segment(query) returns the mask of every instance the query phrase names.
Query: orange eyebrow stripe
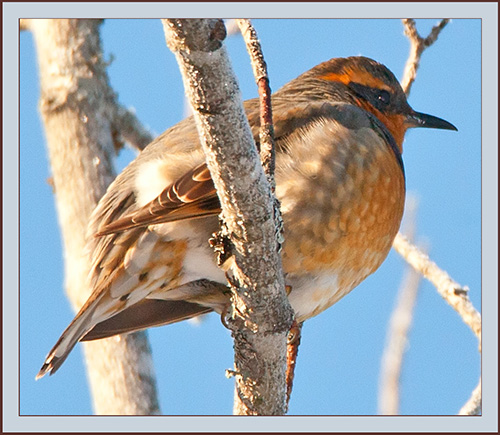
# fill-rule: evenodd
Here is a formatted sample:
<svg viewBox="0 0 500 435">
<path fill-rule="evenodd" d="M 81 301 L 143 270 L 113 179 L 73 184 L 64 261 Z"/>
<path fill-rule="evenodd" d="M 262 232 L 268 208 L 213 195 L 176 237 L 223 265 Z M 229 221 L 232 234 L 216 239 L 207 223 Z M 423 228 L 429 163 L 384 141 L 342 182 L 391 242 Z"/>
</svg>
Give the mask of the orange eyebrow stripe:
<svg viewBox="0 0 500 435">
<path fill-rule="evenodd" d="M 391 91 L 390 87 L 381 80 L 375 77 L 371 74 L 365 71 L 356 71 L 348 70 L 339 74 L 337 73 L 329 72 L 318 77 L 330 81 L 335 81 L 340 82 L 346 85 L 353 82 L 366 86 L 373 88 L 382 89 L 389 91 Z"/>
</svg>

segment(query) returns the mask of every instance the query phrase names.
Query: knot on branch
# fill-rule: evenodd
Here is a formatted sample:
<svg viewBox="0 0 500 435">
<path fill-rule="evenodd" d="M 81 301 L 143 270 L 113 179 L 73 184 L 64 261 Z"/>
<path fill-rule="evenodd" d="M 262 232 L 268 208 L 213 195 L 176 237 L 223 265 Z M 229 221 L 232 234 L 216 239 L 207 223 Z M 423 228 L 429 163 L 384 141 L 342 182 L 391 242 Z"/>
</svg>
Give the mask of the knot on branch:
<svg viewBox="0 0 500 435">
<path fill-rule="evenodd" d="M 455 295 L 459 296 L 463 296 L 468 295 L 469 291 L 469 289 L 466 285 L 465 287 L 458 287 L 454 288 L 454 291 Z"/>
<path fill-rule="evenodd" d="M 264 303 L 265 306 L 258 310 L 261 316 L 257 319 L 255 315 L 256 310 L 248 309 L 237 293 L 239 289 L 233 288 L 232 300 L 238 300 L 232 305 L 233 309 L 231 314 L 225 318 L 225 323 L 230 330 L 233 336 L 240 335 L 244 332 L 263 337 L 274 336 L 284 334 L 288 334 L 293 323 L 294 319 L 294 314 L 292 310 L 283 311 L 281 307 L 275 311 L 262 312 L 265 307 L 271 307 L 275 305 L 268 301 Z M 246 298 L 250 295 L 244 290 Z"/>
<path fill-rule="evenodd" d="M 164 25 L 174 30 L 167 42 L 169 49 L 174 52 L 184 51 L 191 52 L 199 51 L 204 52 L 214 52 L 222 47 L 222 41 L 226 38 L 227 32 L 223 20 L 219 19 L 163 19 Z"/>
<path fill-rule="evenodd" d="M 234 255 L 234 247 L 231 242 L 225 222 L 220 218 L 219 221 L 219 231 L 212 234 L 212 236 L 209 240 L 209 244 L 212 248 L 216 255 L 216 259 L 218 267 L 222 267 L 225 262 Z"/>
<path fill-rule="evenodd" d="M 225 39 L 227 35 L 226 28 L 223 21 L 221 20 L 216 20 L 214 24 L 213 25 L 211 33 L 210 31 L 209 39 L 214 42 L 217 43 L 218 41 L 220 47 L 221 42 Z"/>
</svg>

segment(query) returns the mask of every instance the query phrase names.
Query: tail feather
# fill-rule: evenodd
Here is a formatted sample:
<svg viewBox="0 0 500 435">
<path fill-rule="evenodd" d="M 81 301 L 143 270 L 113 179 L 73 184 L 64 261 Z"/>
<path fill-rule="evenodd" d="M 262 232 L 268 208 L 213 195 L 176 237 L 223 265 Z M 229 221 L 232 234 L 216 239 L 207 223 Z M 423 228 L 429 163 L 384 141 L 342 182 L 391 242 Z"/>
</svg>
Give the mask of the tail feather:
<svg viewBox="0 0 500 435">
<path fill-rule="evenodd" d="M 45 361 L 35 379 L 38 380 L 48 373 L 51 375 L 55 373 L 67 358 L 71 351 L 78 342 L 88 331 L 93 325 L 88 321 L 92 316 L 95 310 L 96 306 L 94 303 L 93 307 L 88 307 L 88 309 L 81 311 L 70 324 L 63 333 L 57 342 L 46 357 Z"/>
<path fill-rule="evenodd" d="M 212 308 L 184 301 L 169 301 L 150 299 L 145 299 L 111 317 L 96 323 L 96 319 L 92 317 L 98 305 L 96 301 L 85 309 L 80 311 L 73 321 L 66 329 L 48 355 L 36 377 L 36 381 L 47 374 L 51 375 L 55 373 L 64 362 L 76 344 L 80 341 L 87 341 L 105 338 L 120 334 L 137 331 L 151 327 L 165 325 L 173 323 L 213 311 Z"/>
<path fill-rule="evenodd" d="M 162 326 L 174 323 L 213 311 L 213 309 L 208 307 L 197 304 L 184 301 L 170 301 L 155 299 L 145 299 L 126 309 L 114 316 L 95 325 L 86 335 L 81 338 L 81 341 L 87 341 L 105 338 L 119 334 L 138 331 L 152 327 Z"/>
</svg>

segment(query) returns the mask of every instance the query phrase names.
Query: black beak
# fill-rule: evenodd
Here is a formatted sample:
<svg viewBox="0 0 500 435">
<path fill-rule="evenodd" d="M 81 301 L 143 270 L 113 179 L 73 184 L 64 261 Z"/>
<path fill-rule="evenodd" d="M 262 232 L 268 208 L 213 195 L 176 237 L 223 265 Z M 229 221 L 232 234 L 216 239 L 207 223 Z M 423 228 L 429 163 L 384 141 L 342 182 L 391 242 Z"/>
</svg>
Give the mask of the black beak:
<svg viewBox="0 0 500 435">
<path fill-rule="evenodd" d="M 409 128 L 418 128 L 416 127 L 441 129 L 459 131 L 456 127 L 450 123 L 440 118 L 433 116 L 413 111 L 407 116 L 406 123 Z"/>
</svg>

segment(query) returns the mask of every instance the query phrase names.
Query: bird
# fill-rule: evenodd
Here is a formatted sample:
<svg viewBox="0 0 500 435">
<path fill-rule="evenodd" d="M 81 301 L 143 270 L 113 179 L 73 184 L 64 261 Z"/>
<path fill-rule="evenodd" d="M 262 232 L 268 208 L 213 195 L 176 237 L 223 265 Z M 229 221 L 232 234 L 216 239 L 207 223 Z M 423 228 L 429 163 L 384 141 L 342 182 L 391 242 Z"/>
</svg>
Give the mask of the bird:
<svg viewBox="0 0 500 435">
<path fill-rule="evenodd" d="M 296 322 L 300 323 L 319 314 L 337 302 L 378 269 L 387 256 L 400 225 L 404 209 L 406 182 L 402 157 L 404 136 L 408 128 L 457 129 L 454 125 L 440 118 L 412 110 L 395 75 L 382 64 L 362 55 L 343 58 L 333 58 L 317 65 L 280 88 L 271 97 L 276 148 L 275 193 L 281 205 L 284 237 L 281 252 L 285 283 Z M 89 283 L 92 293 L 45 359 L 36 379 L 56 372 L 78 342 L 98 339 L 176 322 L 214 311 L 222 315 L 230 303 L 230 293 L 223 264 L 220 268 L 208 240 L 219 230 L 220 203 L 208 169 L 193 118 L 189 117 L 168 129 L 149 144 L 113 181 L 91 215 L 88 227 Z M 259 100 L 251 99 L 243 103 L 256 145 L 259 141 Z"/>
</svg>

